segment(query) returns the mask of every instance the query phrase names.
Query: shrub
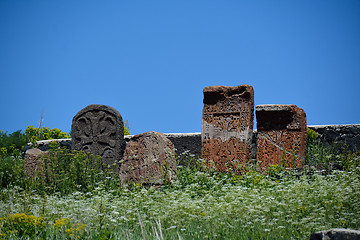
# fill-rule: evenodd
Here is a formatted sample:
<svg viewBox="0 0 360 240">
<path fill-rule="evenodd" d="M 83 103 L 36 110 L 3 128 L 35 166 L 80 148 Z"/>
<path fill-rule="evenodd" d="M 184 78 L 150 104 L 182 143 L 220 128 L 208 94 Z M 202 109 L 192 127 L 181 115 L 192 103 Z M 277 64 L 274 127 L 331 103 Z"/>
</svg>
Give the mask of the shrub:
<svg viewBox="0 0 360 240">
<path fill-rule="evenodd" d="M 4 156 L 0 158 L 0 186 L 1 188 L 5 188 L 9 186 L 10 185 L 19 185 L 23 186 L 25 181 L 24 176 L 24 161 L 19 154 L 14 156 Z"/>
<path fill-rule="evenodd" d="M 310 144 L 314 143 L 318 138 L 318 134 L 312 129 L 311 130 L 308 126 L 307 129 L 307 143 Z"/>
<path fill-rule="evenodd" d="M 56 128 L 50 129 L 46 127 L 38 128 L 36 128 L 32 126 L 28 126 L 25 131 L 24 134 L 25 135 L 27 140 L 35 145 L 36 141 L 43 140 L 57 139 L 70 138 L 70 135 Z"/>
<path fill-rule="evenodd" d="M 41 128 L 36 128 L 32 126 L 28 126 L 22 134 L 21 130 L 16 131 L 8 135 L 7 132 L 0 130 L 0 157 L 9 156 L 14 156 L 19 155 L 22 151 L 25 145 L 30 142 L 34 144 L 37 142 L 35 141 L 43 140 L 56 139 L 67 138 L 71 137 L 67 133 L 63 132 L 56 128 L 50 129 L 45 127 Z"/>
<path fill-rule="evenodd" d="M 19 155 L 27 142 L 27 139 L 21 131 L 22 130 L 19 130 L 8 135 L 7 133 L 1 130 L 0 131 L 0 157 L 16 155 Z"/>
</svg>

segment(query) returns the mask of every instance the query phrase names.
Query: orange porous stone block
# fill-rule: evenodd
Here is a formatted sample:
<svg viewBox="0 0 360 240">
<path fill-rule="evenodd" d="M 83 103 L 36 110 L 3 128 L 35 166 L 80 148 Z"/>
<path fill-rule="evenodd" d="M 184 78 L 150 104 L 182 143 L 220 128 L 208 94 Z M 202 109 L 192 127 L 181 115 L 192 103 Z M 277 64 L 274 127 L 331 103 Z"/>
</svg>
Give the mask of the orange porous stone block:
<svg viewBox="0 0 360 240">
<path fill-rule="evenodd" d="M 256 108 L 257 130 L 257 162 L 261 172 L 268 169 L 270 165 L 279 165 L 288 168 L 299 168 L 303 166 L 306 155 L 307 127 L 306 114 L 304 110 L 294 105 L 258 105 Z"/>
<path fill-rule="evenodd" d="M 206 160 L 209 166 L 213 163 L 219 172 L 223 172 L 234 171 L 237 175 L 244 171 L 244 167 L 251 161 L 251 146 L 253 126 L 254 110 L 254 91 L 252 86 L 248 85 L 242 85 L 235 87 L 216 86 L 206 87 L 203 92 L 204 96 L 204 105 L 202 119 L 202 158 Z"/>
<path fill-rule="evenodd" d="M 173 143 L 161 133 L 151 131 L 136 135 L 127 143 L 122 164 L 119 173 L 120 179 L 122 184 L 128 183 L 159 184 L 163 184 L 166 182 L 171 182 L 176 179 L 176 168 L 175 149 Z"/>
</svg>

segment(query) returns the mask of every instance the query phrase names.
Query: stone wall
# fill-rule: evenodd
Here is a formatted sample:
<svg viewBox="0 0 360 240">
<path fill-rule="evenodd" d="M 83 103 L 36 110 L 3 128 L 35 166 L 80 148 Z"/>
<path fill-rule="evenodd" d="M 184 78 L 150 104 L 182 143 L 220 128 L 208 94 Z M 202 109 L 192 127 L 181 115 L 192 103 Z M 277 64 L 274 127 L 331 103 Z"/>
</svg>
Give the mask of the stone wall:
<svg viewBox="0 0 360 240">
<path fill-rule="evenodd" d="M 318 133 L 320 138 L 327 144 L 334 142 L 341 145 L 346 143 L 350 149 L 356 149 L 360 151 L 360 124 L 354 124 L 350 125 L 313 125 L 307 126 L 312 129 Z M 199 132 L 197 133 L 174 133 L 164 134 L 174 145 L 176 149 L 177 154 L 187 151 L 191 154 L 195 155 L 195 157 L 201 157 L 201 133 Z M 52 141 L 60 142 L 60 146 L 71 148 L 71 139 L 55 139 L 57 140 L 48 140 L 38 141 L 38 148 L 43 151 L 49 150 L 49 143 Z M 252 140 L 252 155 L 255 159 L 256 151 L 256 146 L 257 132 L 258 131 L 254 130 Z M 133 135 L 123 136 L 127 142 L 130 141 Z M 25 149 L 26 151 L 29 147 L 27 145 Z"/>
<path fill-rule="evenodd" d="M 350 125 L 317 125 L 309 126 L 310 129 L 312 129 L 318 133 L 318 135 L 322 141 L 326 144 L 333 144 L 333 143 L 337 144 L 342 145 L 346 143 L 348 145 L 349 149 L 353 150 L 358 149 L 356 150 L 360 151 L 360 124 L 352 124 Z"/>
</svg>

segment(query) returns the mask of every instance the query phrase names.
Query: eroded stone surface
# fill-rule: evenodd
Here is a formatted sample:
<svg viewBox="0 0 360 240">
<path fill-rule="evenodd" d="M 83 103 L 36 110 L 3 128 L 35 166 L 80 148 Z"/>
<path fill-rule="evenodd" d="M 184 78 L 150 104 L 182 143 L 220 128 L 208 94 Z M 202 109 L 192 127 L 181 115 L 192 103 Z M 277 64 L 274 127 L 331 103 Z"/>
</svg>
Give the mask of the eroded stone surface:
<svg viewBox="0 0 360 240">
<path fill-rule="evenodd" d="M 30 177 L 34 177 L 38 175 L 39 174 L 43 175 L 42 171 L 43 169 L 43 160 L 42 158 L 43 156 L 48 154 L 48 152 L 46 151 L 41 151 L 40 149 L 34 148 L 32 149 L 28 149 L 25 153 L 25 159 L 24 166 L 26 175 Z"/>
<path fill-rule="evenodd" d="M 230 169 L 236 173 L 240 173 L 244 167 L 251 159 L 251 147 L 254 113 L 254 92 L 252 86 L 248 85 L 241 85 L 236 87 L 214 86 L 204 88 L 204 104 L 202 120 L 202 158 L 208 161 L 209 165 L 212 161 L 219 172 L 226 172 Z"/>
<path fill-rule="evenodd" d="M 176 166 L 174 144 L 161 133 L 151 131 L 141 134 L 133 136 L 129 142 L 127 143 L 122 164 L 120 170 L 120 178 L 122 183 L 128 182 L 132 182 L 150 184 L 163 184 L 164 180 L 170 182 L 176 178 L 175 172 Z"/>
<path fill-rule="evenodd" d="M 286 167 L 302 167 L 306 156 L 306 141 L 307 137 L 306 124 L 306 114 L 304 110 L 294 105 L 260 105 L 256 107 L 257 131 L 257 162 L 261 170 L 266 170 L 271 165 L 277 164 Z"/>
<path fill-rule="evenodd" d="M 310 235 L 310 240 L 360 240 L 360 231 L 356 230 L 349 229 L 335 228 L 336 229 L 331 229 L 314 233 Z"/>
<path fill-rule="evenodd" d="M 118 163 L 122 158 L 126 143 L 125 144 L 123 129 L 124 129 L 122 117 L 118 111 L 106 105 L 89 105 L 77 113 L 74 117 L 72 123 L 72 149 L 80 151 L 90 152 L 96 156 L 101 156 L 104 164 L 117 168 L 118 168 Z"/>
</svg>

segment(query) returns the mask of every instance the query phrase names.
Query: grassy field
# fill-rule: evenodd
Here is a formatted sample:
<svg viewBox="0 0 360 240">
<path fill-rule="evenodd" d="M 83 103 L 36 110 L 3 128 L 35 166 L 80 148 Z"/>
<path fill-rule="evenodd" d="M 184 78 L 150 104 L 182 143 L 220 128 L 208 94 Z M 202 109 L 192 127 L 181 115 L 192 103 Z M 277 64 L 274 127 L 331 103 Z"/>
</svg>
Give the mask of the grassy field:
<svg viewBox="0 0 360 240">
<path fill-rule="evenodd" d="M 252 170 L 241 176 L 230 174 L 220 174 L 213 170 L 203 167 L 201 160 L 196 160 L 191 156 L 187 156 L 192 166 L 180 166 L 177 171 L 178 179 L 174 184 L 162 186 L 143 186 L 139 184 L 130 184 L 121 187 L 111 173 L 97 173 L 92 169 L 88 169 L 86 174 L 81 169 L 81 162 L 95 159 L 88 155 L 79 153 L 73 154 L 66 150 L 53 150 L 61 152 L 61 156 L 53 155 L 52 161 L 67 162 L 69 171 L 53 173 L 51 183 L 39 179 L 35 180 L 26 179 L 23 174 L 23 159 L 21 154 L 2 155 L 0 167 L 1 178 L 0 201 L 0 239 L 309 239 L 312 232 L 333 228 L 343 228 L 360 229 L 360 153 L 345 151 L 340 153 L 325 147 L 318 142 L 313 142 L 308 148 L 307 164 L 305 170 L 289 170 L 277 165 L 262 174 Z"/>
</svg>

